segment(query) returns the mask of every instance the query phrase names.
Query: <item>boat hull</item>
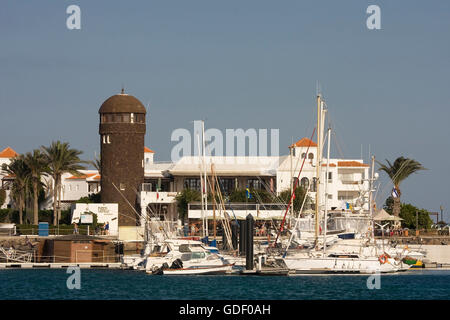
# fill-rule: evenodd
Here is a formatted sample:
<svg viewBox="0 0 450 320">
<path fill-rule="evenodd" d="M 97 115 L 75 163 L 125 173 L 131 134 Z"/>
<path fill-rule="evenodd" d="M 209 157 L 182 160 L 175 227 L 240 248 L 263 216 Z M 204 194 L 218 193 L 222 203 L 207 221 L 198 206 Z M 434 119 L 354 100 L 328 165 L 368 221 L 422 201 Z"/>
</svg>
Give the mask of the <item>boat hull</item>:
<svg viewBox="0 0 450 320">
<path fill-rule="evenodd" d="M 398 266 L 394 265 L 395 261 L 389 261 L 383 264 L 376 259 L 363 259 L 341 258 L 285 258 L 283 260 L 287 267 L 292 273 L 299 274 L 363 274 L 386 273 L 392 273 L 400 271 L 404 271 Z"/>
<path fill-rule="evenodd" d="M 167 269 L 163 270 L 163 275 L 213 275 L 230 273 L 232 268 L 232 265 L 226 265 L 222 266 L 218 266 L 202 267 L 189 268 L 171 269 Z"/>
</svg>

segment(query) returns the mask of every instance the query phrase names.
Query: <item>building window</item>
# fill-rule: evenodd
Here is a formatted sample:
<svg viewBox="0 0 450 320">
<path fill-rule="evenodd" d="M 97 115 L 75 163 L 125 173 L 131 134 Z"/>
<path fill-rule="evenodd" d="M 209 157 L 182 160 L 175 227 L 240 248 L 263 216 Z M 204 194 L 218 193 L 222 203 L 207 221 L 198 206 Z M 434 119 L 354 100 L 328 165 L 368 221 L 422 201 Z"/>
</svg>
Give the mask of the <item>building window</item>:
<svg viewBox="0 0 450 320">
<path fill-rule="evenodd" d="M 107 134 L 107 143 L 110 144 L 111 143 L 110 138 L 109 134 L 108 136 Z"/>
<path fill-rule="evenodd" d="M 138 123 L 145 123 L 145 114 L 135 114 L 135 122 Z"/>
<path fill-rule="evenodd" d="M 264 189 L 263 181 L 259 179 L 249 179 L 247 180 L 247 184 L 249 188 L 249 189 L 258 190 L 264 190 L 265 188 Z"/>
<path fill-rule="evenodd" d="M 102 114 L 100 118 L 102 124 L 103 123 L 133 123 L 134 121 L 134 114 L 132 113 L 108 113 L 106 114 Z"/>
<path fill-rule="evenodd" d="M 119 186 L 121 191 L 124 191 L 125 189 L 125 184 L 124 183 L 120 183 L 120 185 Z"/>
<path fill-rule="evenodd" d="M 309 186 L 309 179 L 307 177 L 303 177 L 300 181 L 300 185 L 303 189 L 307 190 Z"/>
<path fill-rule="evenodd" d="M 301 157 L 302 159 L 306 158 L 306 153 L 302 153 Z"/>
<path fill-rule="evenodd" d="M 104 135 L 102 135 L 102 140 L 103 144 L 106 144 L 106 136 Z"/>
<path fill-rule="evenodd" d="M 314 159 L 314 154 L 313 153 L 309 153 L 308 158 L 309 159 L 311 160 Z"/>
<path fill-rule="evenodd" d="M 328 172 L 328 182 L 332 182 L 332 172 Z"/>
<path fill-rule="evenodd" d="M 227 195 L 231 193 L 235 188 L 235 179 L 231 178 L 219 178 L 218 180 L 222 192 Z"/>
<path fill-rule="evenodd" d="M 184 181 L 184 188 L 186 189 L 190 189 L 194 190 L 201 191 L 201 186 L 200 179 L 198 178 L 186 178 Z"/>
</svg>

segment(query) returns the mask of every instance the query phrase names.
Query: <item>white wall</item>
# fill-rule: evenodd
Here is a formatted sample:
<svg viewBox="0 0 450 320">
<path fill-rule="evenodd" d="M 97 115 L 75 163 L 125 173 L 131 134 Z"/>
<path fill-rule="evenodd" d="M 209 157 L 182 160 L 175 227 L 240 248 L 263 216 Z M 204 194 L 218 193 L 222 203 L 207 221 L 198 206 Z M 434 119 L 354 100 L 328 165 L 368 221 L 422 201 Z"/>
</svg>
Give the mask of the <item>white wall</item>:
<svg viewBox="0 0 450 320">
<path fill-rule="evenodd" d="M 118 204 L 114 203 L 93 203 L 87 204 L 81 203 L 77 203 L 72 205 L 71 209 L 72 211 L 72 219 L 71 223 L 79 223 L 80 215 L 85 212 L 92 212 L 97 214 L 97 221 L 102 224 L 108 222 L 109 226 L 110 235 L 118 235 Z"/>
</svg>

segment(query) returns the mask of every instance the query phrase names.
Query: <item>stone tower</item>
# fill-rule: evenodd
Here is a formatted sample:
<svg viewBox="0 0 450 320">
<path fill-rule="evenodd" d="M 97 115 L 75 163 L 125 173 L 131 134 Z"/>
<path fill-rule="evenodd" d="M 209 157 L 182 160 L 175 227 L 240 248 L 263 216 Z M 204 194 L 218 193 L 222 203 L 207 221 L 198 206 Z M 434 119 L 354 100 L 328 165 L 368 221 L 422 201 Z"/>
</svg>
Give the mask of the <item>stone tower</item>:
<svg viewBox="0 0 450 320">
<path fill-rule="evenodd" d="M 118 226 L 137 226 L 139 220 L 133 208 L 139 213 L 138 196 L 141 185 L 144 181 L 144 138 L 146 130 L 145 118 L 146 114 L 146 109 L 139 100 L 132 96 L 124 93 L 122 88 L 122 93 L 110 97 L 99 108 L 100 120 L 99 130 L 101 149 L 101 202 L 106 203 L 118 203 L 119 215 Z"/>
</svg>

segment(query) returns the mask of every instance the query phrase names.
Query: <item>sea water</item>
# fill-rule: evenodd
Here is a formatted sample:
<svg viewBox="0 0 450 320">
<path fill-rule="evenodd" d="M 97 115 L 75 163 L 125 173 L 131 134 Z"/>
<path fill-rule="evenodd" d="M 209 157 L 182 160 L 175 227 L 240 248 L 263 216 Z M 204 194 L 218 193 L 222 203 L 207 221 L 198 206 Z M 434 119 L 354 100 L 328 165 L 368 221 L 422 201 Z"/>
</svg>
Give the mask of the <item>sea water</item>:
<svg viewBox="0 0 450 320">
<path fill-rule="evenodd" d="M 379 279 L 379 288 L 368 289 L 368 275 L 277 276 L 163 276 L 149 275 L 139 271 L 117 270 L 80 269 L 80 289 L 69 289 L 66 282 L 71 275 L 64 269 L 0 269 L 0 299 L 138 299 L 181 299 L 204 300 L 262 299 L 266 300 L 341 299 L 450 299 L 450 271 L 419 270 L 396 274 L 382 275 Z"/>
</svg>

